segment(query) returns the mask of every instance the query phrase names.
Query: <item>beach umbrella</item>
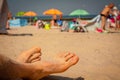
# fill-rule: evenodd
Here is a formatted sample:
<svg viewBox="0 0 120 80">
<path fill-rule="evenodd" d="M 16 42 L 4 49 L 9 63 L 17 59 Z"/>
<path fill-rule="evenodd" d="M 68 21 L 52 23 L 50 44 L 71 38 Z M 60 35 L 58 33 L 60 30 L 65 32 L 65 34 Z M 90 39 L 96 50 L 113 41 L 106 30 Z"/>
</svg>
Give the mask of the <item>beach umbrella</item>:
<svg viewBox="0 0 120 80">
<path fill-rule="evenodd" d="M 31 18 L 37 16 L 37 13 L 33 11 L 27 11 L 29 12 L 24 12 L 26 13 L 22 16 L 26 16 L 30 17 L 30 22 L 30 24 L 32 19 Z"/>
<path fill-rule="evenodd" d="M 21 11 L 17 13 L 16 16 L 22 16 L 26 13 L 23 11 Z"/>
<path fill-rule="evenodd" d="M 73 11 L 68 15 L 72 15 L 70 16 L 75 15 L 88 15 L 89 14 L 86 10 L 80 9 L 78 9 Z"/>
<path fill-rule="evenodd" d="M 37 13 L 33 11 L 27 11 L 29 12 L 25 12 L 24 16 L 37 16 Z"/>
<path fill-rule="evenodd" d="M 49 9 L 43 12 L 43 15 L 51 15 L 53 19 L 56 19 L 57 15 L 61 16 L 62 14 L 63 16 L 63 12 L 58 9 L 52 8 L 50 9 Z"/>
<path fill-rule="evenodd" d="M 62 15 L 63 14 L 62 11 L 61 11 L 58 9 L 53 8 L 48 10 L 47 10 L 42 13 L 45 15 Z"/>
</svg>

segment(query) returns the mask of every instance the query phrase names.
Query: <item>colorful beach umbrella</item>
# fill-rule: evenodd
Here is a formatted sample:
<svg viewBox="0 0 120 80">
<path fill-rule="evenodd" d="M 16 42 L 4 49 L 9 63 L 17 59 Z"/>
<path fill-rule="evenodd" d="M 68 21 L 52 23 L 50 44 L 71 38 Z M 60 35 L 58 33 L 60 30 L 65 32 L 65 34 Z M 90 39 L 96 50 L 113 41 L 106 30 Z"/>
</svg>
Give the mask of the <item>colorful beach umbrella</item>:
<svg viewBox="0 0 120 80">
<path fill-rule="evenodd" d="M 37 16 L 37 13 L 33 11 L 27 11 L 29 12 L 25 12 L 24 16 Z"/>
<path fill-rule="evenodd" d="M 73 11 L 68 15 L 88 15 L 89 14 L 86 10 L 80 9 L 78 9 Z"/>
<path fill-rule="evenodd" d="M 42 13 L 45 15 L 62 15 L 64 13 L 58 9 L 53 8 L 48 10 L 47 10 Z"/>
<path fill-rule="evenodd" d="M 53 9 L 49 9 L 43 12 L 43 15 L 51 15 L 53 19 L 56 19 L 57 17 L 57 15 L 62 16 L 63 14 L 63 12 L 58 9 L 52 8 Z"/>
<path fill-rule="evenodd" d="M 32 25 L 32 17 L 36 17 L 37 15 L 37 13 L 33 11 L 27 11 L 29 12 L 25 12 L 24 16 L 26 16 L 30 17 L 30 22 Z"/>
<path fill-rule="evenodd" d="M 22 16 L 26 13 L 23 11 L 21 11 L 17 13 L 16 16 Z"/>
</svg>

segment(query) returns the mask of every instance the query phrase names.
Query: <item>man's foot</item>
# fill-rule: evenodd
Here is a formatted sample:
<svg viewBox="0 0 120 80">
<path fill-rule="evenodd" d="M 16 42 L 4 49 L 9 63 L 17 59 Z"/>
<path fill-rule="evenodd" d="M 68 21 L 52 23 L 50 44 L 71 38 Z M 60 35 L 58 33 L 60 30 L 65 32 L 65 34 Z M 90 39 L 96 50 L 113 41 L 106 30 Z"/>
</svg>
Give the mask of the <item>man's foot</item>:
<svg viewBox="0 0 120 80">
<path fill-rule="evenodd" d="M 40 57 L 41 55 L 41 48 L 37 47 L 35 47 L 29 50 L 25 51 L 22 53 L 17 57 L 17 61 L 24 63 L 29 63 L 38 61 L 42 58 Z"/>
<path fill-rule="evenodd" d="M 111 31 L 105 30 L 103 30 L 103 33 L 109 33 Z"/>
<path fill-rule="evenodd" d="M 78 56 L 74 55 L 76 54 L 70 53 L 62 53 L 64 54 L 59 54 L 56 58 L 55 62 L 46 62 L 40 61 L 33 63 L 31 63 L 32 69 L 31 67 L 32 71 L 32 75 L 28 75 L 28 78 L 31 80 L 37 80 L 49 75 L 50 74 L 56 73 L 60 73 L 65 71 L 72 66 L 76 64 L 79 60 Z"/>
<path fill-rule="evenodd" d="M 96 31 L 96 32 L 101 33 L 109 33 L 110 31 L 97 28 Z"/>
</svg>

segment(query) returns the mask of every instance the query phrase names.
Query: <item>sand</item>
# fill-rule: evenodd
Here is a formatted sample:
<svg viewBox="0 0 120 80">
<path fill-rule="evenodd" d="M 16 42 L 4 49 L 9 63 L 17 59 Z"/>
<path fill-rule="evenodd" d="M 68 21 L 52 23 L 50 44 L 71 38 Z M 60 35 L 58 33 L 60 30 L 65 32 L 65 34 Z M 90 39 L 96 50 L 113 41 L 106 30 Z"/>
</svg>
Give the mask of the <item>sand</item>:
<svg viewBox="0 0 120 80">
<path fill-rule="evenodd" d="M 25 26 L 27 27 L 11 28 L 12 29 L 8 31 L 11 34 L 9 35 L 0 35 L 0 42 L 1 46 L 0 48 L 0 52 L 8 56 L 13 59 L 14 59 L 22 52 L 32 47 L 37 46 L 41 47 L 42 49 L 42 58 L 43 60 L 47 60 L 51 59 L 54 55 L 67 51 L 73 52 L 77 54 L 79 56 L 80 60 L 78 63 L 65 72 L 64 73 L 54 74 L 49 77 L 50 78 L 45 78 L 45 80 L 87 80 L 120 80 L 120 38 L 120 34 L 119 32 L 115 33 L 108 33 L 110 34 L 102 33 L 97 33 L 93 32 L 87 33 L 76 33 L 60 32 L 60 30 L 58 29 L 45 30 L 41 29 L 36 29 L 35 27 L 31 26 Z"/>
</svg>

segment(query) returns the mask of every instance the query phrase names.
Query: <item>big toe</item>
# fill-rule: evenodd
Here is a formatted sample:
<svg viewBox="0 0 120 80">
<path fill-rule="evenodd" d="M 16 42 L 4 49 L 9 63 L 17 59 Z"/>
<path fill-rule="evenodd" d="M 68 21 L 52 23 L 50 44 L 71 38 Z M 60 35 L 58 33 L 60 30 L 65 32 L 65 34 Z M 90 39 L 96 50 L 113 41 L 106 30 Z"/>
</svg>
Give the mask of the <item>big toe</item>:
<svg viewBox="0 0 120 80">
<path fill-rule="evenodd" d="M 33 51 L 36 53 L 40 53 L 41 52 L 41 48 L 39 47 L 34 47 L 30 50 Z"/>
<path fill-rule="evenodd" d="M 66 57 L 67 59 L 66 63 L 71 66 L 76 64 L 79 60 L 79 57 L 77 55 L 73 54 L 70 55 Z"/>
<path fill-rule="evenodd" d="M 79 61 L 79 57 L 75 55 L 72 59 L 71 57 L 70 63 L 71 61 L 72 65 L 74 65 Z"/>
</svg>

